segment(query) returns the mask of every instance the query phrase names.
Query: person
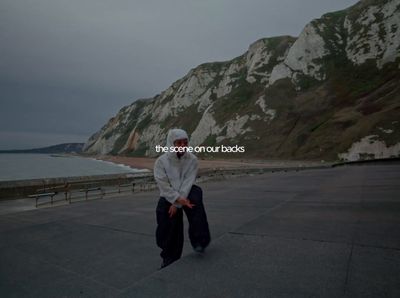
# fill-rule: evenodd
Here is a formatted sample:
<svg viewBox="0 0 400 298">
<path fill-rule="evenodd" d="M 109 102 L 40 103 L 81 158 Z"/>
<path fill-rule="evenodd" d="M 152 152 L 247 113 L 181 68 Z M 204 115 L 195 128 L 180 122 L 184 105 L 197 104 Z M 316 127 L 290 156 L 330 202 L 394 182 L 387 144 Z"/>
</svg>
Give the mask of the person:
<svg viewBox="0 0 400 298">
<path fill-rule="evenodd" d="M 189 236 L 191 244 L 194 250 L 199 253 L 203 252 L 210 242 L 210 236 L 209 227 L 202 197 L 202 189 L 194 183 L 197 176 L 198 166 L 198 161 L 196 156 L 187 150 L 189 139 L 187 134 L 184 130 L 175 128 L 169 131 L 167 137 L 167 148 L 175 147 L 177 152 L 169 150 L 161 155 L 155 162 L 154 169 L 154 177 L 160 191 L 160 197 L 157 205 L 156 212 L 157 227 L 156 230 L 156 241 L 158 246 L 162 250 L 160 254 L 163 260 L 161 266 L 163 268 L 178 260 L 182 254 L 184 239 L 183 211 L 188 218 L 189 228 Z"/>
</svg>

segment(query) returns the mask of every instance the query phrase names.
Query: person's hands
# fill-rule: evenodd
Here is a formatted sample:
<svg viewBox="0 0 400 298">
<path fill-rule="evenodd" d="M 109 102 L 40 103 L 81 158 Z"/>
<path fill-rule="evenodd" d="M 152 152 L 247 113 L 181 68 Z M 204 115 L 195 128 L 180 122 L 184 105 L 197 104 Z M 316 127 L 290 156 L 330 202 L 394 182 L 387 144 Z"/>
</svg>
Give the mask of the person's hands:
<svg viewBox="0 0 400 298">
<path fill-rule="evenodd" d="M 171 205 L 168 212 L 169 213 L 169 217 L 172 218 L 177 212 L 177 207 L 173 205 Z"/>
<path fill-rule="evenodd" d="M 195 205 L 190 202 L 187 198 L 185 198 L 181 197 L 177 199 L 176 202 L 191 209 L 195 206 Z"/>
</svg>

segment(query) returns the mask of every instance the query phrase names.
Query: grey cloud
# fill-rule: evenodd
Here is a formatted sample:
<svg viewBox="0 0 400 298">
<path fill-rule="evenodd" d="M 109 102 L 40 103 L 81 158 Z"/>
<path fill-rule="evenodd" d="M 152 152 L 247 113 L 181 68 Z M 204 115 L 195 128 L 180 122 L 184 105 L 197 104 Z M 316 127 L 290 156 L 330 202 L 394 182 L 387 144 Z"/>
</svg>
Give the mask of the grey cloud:
<svg viewBox="0 0 400 298">
<path fill-rule="evenodd" d="M 147 0 L 139 1 L 117 0 L 35 0 L 2 0 L 0 6 L 0 86 L 1 90 L 0 107 L 0 131 L 35 132 L 64 135 L 68 134 L 89 135 L 98 129 L 123 106 L 138 98 L 151 97 L 165 89 L 173 82 L 183 76 L 192 68 L 204 62 L 226 60 L 242 54 L 252 42 L 262 37 L 281 35 L 298 35 L 306 23 L 326 12 L 342 9 L 354 4 L 355 0 L 263 0 L 213 0 L 199 1 L 181 0 L 161 1 Z M 0 135 L 0 149 L 12 141 Z"/>
</svg>

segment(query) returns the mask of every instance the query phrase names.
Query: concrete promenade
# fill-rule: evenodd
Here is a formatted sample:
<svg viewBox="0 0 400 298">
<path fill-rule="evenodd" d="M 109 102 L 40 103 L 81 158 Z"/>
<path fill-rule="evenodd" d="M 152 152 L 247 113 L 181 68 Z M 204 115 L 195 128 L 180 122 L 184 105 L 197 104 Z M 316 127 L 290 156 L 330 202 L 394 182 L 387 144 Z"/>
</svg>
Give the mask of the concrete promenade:
<svg viewBox="0 0 400 298">
<path fill-rule="evenodd" d="M 187 238 L 182 259 L 158 272 L 161 261 L 155 241 L 155 208 L 158 197 L 157 191 L 120 195 L 55 207 L 4 214 L 0 216 L 0 297 L 364 297 L 400 297 L 400 164 L 360 165 L 294 172 L 278 172 L 198 184 L 203 188 L 205 204 L 212 234 L 212 243 L 204 255 L 193 253 Z"/>
</svg>

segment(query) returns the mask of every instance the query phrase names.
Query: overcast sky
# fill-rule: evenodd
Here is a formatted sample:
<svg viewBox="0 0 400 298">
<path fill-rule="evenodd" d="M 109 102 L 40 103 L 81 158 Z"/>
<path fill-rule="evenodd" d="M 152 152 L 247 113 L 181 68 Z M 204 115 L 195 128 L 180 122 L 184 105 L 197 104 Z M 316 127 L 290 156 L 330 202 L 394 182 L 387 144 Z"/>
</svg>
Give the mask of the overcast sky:
<svg viewBox="0 0 400 298">
<path fill-rule="evenodd" d="M 186 74 L 191 68 L 205 62 L 228 60 L 244 53 L 250 44 L 260 38 L 281 35 L 297 36 L 309 21 L 325 13 L 345 8 L 357 2 L 350 0 L 153 0 L 0 0 L 0 149 L 40 147 L 65 142 L 85 142 L 87 138 L 99 129 L 124 106 L 139 98 L 152 97 L 167 88 L 170 84 Z"/>
</svg>

